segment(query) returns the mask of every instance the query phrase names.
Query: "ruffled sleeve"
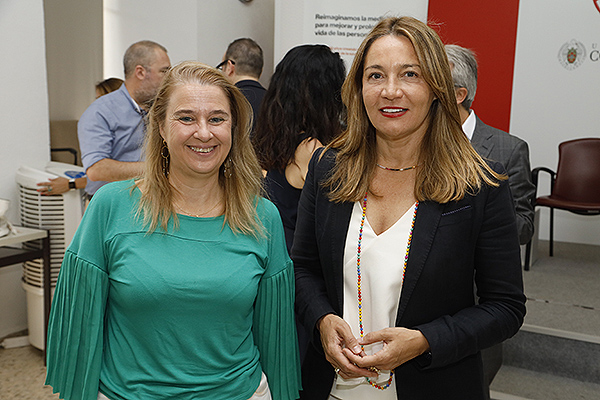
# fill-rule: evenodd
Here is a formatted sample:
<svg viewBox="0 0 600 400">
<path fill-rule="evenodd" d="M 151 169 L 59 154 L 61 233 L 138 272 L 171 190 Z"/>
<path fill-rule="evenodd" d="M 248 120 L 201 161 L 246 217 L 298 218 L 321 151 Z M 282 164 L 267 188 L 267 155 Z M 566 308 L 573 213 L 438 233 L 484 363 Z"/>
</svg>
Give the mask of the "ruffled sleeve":
<svg viewBox="0 0 600 400">
<path fill-rule="evenodd" d="M 288 254 L 281 219 L 278 211 L 270 201 L 262 199 L 262 205 L 258 211 L 263 213 L 261 219 L 267 233 L 268 251 L 264 274 L 259 285 L 254 312 L 253 331 L 255 342 L 259 350 L 261 366 L 267 377 L 273 400 L 292 400 L 298 398 L 301 387 L 300 362 L 294 310 L 295 286 L 293 264 Z"/>
<path fill-rule="evenodd" d="M 295 325 L 293 302 L 294 296 L 294 277 L 292 264 L 290 260 L 287 266 L 276 275 L 263 278 L 259 288 L 255 307 L 253 328 L 255 340 L 260 353 L 261 366 L 268 379 L 270 389 L 274 400 L 297 399 L 301 384 L 297 336 Z"/>
<path fill-rule="evenodd" d="M 106 273 L 90 263 L 77 257 L 74 253 L 67 251 L 62 264 L 51 310 L 48 332 L 47 349 L 47 371 L 46 384 L 52 386 L 54 393 L 60 392 L 60 397 L 65 399 L 90 400 L 97 399 L 103 347 L 103 325 L 108 289 L 108 278 Z"/>
<path fill-rule="evenodd" d="M 130 182 L 118 182 L 103 186 L 97 191 L 89 205 L 66 253 L 61 266 L 50 313 L 47 344 L 47 371 L 46 384 L 52 386 L 54 393 L 60 392 L 60 397 L 69 400 L 97 400 L 103 348 L 104 322 L 109 286 L 105 240 L 109 235 L 110 226 L 117 230 L 122 228 L 114 226 L 124 220 L 123 216 L 128 204 Z"/>
</svg>

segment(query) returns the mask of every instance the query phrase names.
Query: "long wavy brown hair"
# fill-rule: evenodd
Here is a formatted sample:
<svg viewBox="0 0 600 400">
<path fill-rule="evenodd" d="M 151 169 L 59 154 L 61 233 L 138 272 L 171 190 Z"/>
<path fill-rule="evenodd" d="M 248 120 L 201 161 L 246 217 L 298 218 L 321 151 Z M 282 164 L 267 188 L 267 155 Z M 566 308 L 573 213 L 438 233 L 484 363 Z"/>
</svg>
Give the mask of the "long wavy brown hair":
<svg viewBox="0 0 600 400">
<path fill-rule="evenodd" d="M 462 130 L 451 73 L 444 46 L 436 32 L 421 21 L 410 17 L 390 17 L 380 21 L 366 37 L 359 48 L 342 89 L 342 98 L 347 108 L 347 129 L 326 147 L 337 149 L 335 168 L 323 185 L 330 187 L 330 199 L 337 202 L 346 201 L 355 202 L 361 199 L 371 183 L 377 161 L 376 142 L 376 132 L 367 115 L 362 96 L 362 83 L 365 57 L 374 41 L 386 35 L 406 37 L 412 44 L 420 64 L 423 78 L 430 87 L 437 99 L 432 103 L 428 116 L 428 128 L 421 143 L 414 193 L 418 201 L 430 200 L 443 203 L 460 199 L 467 193 L 475 193 L 483 183 L 498 186 L 498 180 L 506 177 L 495 173 L 472 147 Z"/>
<path fill-rule="evenodd" d="M 345 78 L 345 66 L 339 54 L 333 52 L 326 45 L 300 45 L 288 51 L 276 68 L 262 102 L 252 141 L 263 170 L 283 170 L 294 161 L 296 151 L 301 142 L 307 138 L 315 138 L 323 144 L 327 144 L 342 131 L 344 107 L 341 97 L 341 88 Z"/>
<path fill-rule="evenodd" d="M 175 88 L 191 83 L 216 86 L 222 89 L 229 101 L 232 117 L 232 143 L 230 152 L 219 171 L 219 182 L 225 192 L 225 220 L 233 231 L 260 237 L 263 231 L 262 226 L 257 216 L 256 206 L 262 191 L 262 177 L 261 170 L 250 140 L 252 112 L 251 106 L 241 92 L 232 84 L 227 81 L 221 72 L 210 66 L 196 62 L 183 62 L 170 69 L 164 78 L 149 114 L 149 122 L 145 145 L 145 167 L 143 175 L 143 188 L 138 211 L 151 233 L 159 226 L 166 231 L 170 218 L 178 224 L 177 216 L 172 202 L 175 189 L 171 185 L 163 168 L 163 159 L 162 155 L 163 141 L 159 131 L 166 121 L 166 113 L 169 102 Z"/>
</svg>

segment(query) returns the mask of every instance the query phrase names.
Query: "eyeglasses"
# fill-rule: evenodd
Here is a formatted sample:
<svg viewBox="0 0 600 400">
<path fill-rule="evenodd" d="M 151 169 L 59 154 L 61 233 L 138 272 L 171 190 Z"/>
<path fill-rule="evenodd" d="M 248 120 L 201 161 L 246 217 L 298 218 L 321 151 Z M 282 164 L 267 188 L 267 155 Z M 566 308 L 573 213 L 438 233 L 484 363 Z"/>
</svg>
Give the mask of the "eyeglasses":
<svg viewBox="0 0 600 400">
<path fill-rule="evenodd" d="M 232 65 L 235 65 L 235 61 L 230 59 L 226 59 L 217 65 L 216 68 L 217 69 L 222 71 L 225 64 L 226 64 L 231 61 Z"/>
</svg>

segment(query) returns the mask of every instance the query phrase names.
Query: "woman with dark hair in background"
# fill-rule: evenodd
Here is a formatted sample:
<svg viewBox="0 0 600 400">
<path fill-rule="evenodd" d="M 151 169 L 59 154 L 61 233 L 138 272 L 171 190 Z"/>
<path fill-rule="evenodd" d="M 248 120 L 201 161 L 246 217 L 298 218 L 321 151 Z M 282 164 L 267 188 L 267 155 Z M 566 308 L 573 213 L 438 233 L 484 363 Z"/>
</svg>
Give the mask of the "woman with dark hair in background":
<svg viewBox="0 0 600 400">
<path fill-rule="evenodd" d="M 296 223 L 298 203 L 305 179 L 309 162 L 315 150 L 325 144 L 341 132 L 344 107 L 341 98 L 341 89 L 345 76 L 344 64 L 338 53 L 333 53 L 328 46 L 321 45 L 302 45 L 291 49 L 278 64 L 262 103 L 255 131 L 252 140 L 262 169 L 267 170 L 265 184 L 268 197 L 277 206 L 283 223 L 288 251 L 291 251 Z M 301 323 L 297 320 L 297 329 L 301 360 L 305 354 L 309 338 Z"/>
<path fill-rule="evenodd" d="M 278 64 L 262 103 L 255 132 L 252 140 L 262 168 L 267 171 L 266 184 L 268 196 L 278 208 L 283 221 L 288 249 L 291 250 L 296 221 L 297 207 L 310 159 L 316 149 L 326 144 L 342 131 L 343 105 L 340 92 L 345 76 L 344 64 L 338 53 L 334 53 L 325 45 L 301 45 L 290 50 Z"/>
</svg>

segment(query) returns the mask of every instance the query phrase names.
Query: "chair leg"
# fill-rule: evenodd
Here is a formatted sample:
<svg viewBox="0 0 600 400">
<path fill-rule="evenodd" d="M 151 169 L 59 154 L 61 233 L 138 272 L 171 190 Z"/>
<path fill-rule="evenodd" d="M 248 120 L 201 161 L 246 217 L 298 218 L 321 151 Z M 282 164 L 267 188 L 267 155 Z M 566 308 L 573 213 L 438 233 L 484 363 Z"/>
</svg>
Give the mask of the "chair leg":
<svg viewBox="0 0 600 400">
<path fill-rule="evenodd" d="M 528 243 L 526 245 L 525 259 L 524 268 L 525 271 L 529 271 L 530 268 L 529 265 L 531 257 L 531 251 L 532 243 L 532 239 L 530 239 Z"/>
<path fill-rule="evenodd" d="M 549 240 L 550 238 L 549 245 L 549 254 L 552 258 L 553 254 L 553 236 L 554 216 L 554 208 L 550 208 L 550 233 Z"/>
</svg>

